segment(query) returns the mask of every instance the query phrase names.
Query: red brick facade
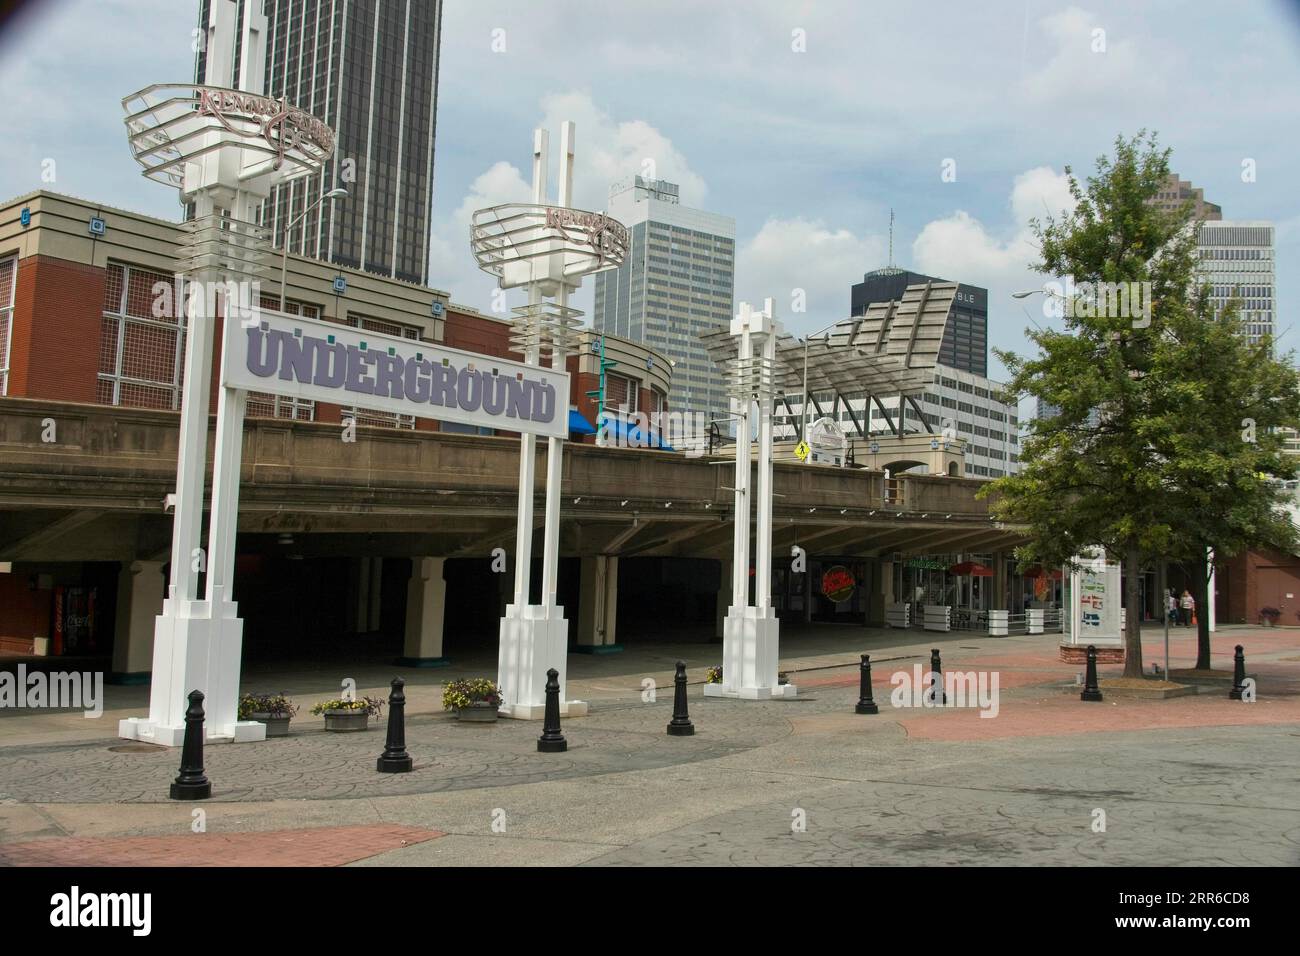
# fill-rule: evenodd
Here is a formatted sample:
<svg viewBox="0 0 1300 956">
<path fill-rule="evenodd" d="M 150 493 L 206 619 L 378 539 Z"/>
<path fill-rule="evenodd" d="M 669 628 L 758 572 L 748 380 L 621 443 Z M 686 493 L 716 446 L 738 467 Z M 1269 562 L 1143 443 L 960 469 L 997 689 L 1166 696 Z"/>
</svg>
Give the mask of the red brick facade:
<svg viewBox="0 0 1300 956">
<path fill-rule="evenodd" d="M 8 395 L 78 402 L 96 402 L 97 348 L 101 335 L 105 274 L 102 269 L 41 255 L 19 259 L 9 355 Z"/>
</svg>

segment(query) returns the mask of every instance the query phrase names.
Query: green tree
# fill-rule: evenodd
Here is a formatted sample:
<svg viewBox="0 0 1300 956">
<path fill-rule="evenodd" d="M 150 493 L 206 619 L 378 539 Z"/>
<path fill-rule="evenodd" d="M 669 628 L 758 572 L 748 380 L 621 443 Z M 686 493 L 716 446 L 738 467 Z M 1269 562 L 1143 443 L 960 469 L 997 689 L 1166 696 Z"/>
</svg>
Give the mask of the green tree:
<svg viewBox="0 0 1300 956">
<path fill-rule="evenodd" d="M 1163 470 L 1164 496 L 1172 534 L 1169 557 L 1184 560 L 1193 570 L 1198 621 L 1197 669 L 1211 667 L 1209 620 L 1209 548 L 1220 559 L 1260 545 L 1295 551 L 1297 530 L 1281 507 L 1281 480 L 1296 476 L 1296 460 L 1285 452 L 1281 428 L 1294 426 L 1300 418 L 1300 390 L 1290 356 L 1284 361 L 1275 361 L 1270 338 L 1251 345 L 1243 334 L 1239 317 L 1240 300 L 1234 300 L 1216 316 L 1205 286 L 1195 290 L 1185 308 L 1170 308 L 1165 315 L 1166 334 L 1157 338 L 1153 377 L 1153 418 L 1157 425 L 1155 445 Z"/>
<path fill-rule="evenodd" d="M 1160 150 L 1154 135 L 1116 139 L 1114 158 L 1102 157 L 1084 186 L 1066 167 L 1075 208 L 1058 219 L 1031 222 L 1042 256 L 1034 268 L 1045 275 L 1070 277 L 1082 292 L 1066 303 L 1065 330 L 1025 330 L 1039 354 L 1030 358 L 996 350 L 1011 373 L 1011 391 L 1045 400 L 1059 410 L 1055 416 L 1032 421 L 1021 452 L 1022 472 L 991 483 L 981 494 L 992 497 L 999 518 L 1028 525 L 1030 538 L 1016 553 L 1022 563 L 1065 564 L 1098 545 L 1123 563 L 1127 608 L 1125 676 L 1142 676 L 1138 579 L 1147 560 L 1168 555 L 1191 557 L 1212 545 L 1222 555 L 1282 532 L 1275 521 L 1278 488 L 1260 477 L 1289 475 L 1268 427 L 1295 421 L 1295 375 L 1241 341 L 1232 309 L 1217 319 L 1196 276 L 1197 228 L 1190 203 L 1171 214 L 1150 203 L 1167 178 L 1169 150 Z M 1094 293 L 1115 288 L 1142 290 L 1126 302 Z M 1256 420 L 1256 443 L 1242 442 L 1243 418 Z"/>
</svg>

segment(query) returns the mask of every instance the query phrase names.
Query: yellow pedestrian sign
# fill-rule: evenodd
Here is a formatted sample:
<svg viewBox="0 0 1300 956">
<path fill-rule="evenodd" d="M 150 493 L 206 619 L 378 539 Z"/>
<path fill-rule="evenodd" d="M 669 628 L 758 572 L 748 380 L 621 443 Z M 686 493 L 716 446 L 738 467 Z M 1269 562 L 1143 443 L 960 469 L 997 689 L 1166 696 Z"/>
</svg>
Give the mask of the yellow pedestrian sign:
<svg viewBox="0 0 1300 956">
<path fill-rule="evenodd" d="M 810 454 L 810 447 L 806 441 L 800 441 L 794 451 L 795 456 L 802 462 L 807 460 Z"/>
</svg>

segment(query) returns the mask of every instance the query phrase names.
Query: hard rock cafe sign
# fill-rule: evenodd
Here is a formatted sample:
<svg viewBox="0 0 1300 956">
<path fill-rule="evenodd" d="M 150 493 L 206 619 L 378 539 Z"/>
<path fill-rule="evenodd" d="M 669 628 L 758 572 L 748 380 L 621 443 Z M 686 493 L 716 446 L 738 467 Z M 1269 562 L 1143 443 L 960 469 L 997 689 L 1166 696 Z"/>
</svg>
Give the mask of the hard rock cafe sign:
<svg viewBox="0 0 1300 956">
<path fill-rule="evenodd" d="M 281 167 L 286 151 L 297 149 L 305 143 L 315 147 L 326 155 L 332 154 L 335 143 L 335 135 L 332 129 L 314 116 L 289 104 L 285 100 L 228 89 L 200 86 L 195 88 L 198 94 L 198 115 L 213 117 L 228 131 L 243 137 L 260 136 L 276 151 L 275 168 Z"/>
</svg>

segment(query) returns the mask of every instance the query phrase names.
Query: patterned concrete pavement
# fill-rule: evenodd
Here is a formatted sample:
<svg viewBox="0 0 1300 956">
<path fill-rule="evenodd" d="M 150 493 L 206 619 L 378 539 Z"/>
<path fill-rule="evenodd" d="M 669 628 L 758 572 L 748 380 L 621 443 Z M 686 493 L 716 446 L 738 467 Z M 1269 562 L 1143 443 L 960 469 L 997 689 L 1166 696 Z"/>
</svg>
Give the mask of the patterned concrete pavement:
<svg viewBox="0 0 1300 956">
<path fill-rule="evenodd" d="M 691 688 L 696 737 L 668 738 L 663 731 L 671 712 L 668 665 L 683 649 L 659 647 L 577 666 L 574 691 L 593 702 L 591 716 L 564 722 L 571 749 L 563 755 L 537 754 L 538 724 L 506 721 L 486 727 L 462 726 L 437 710 L 437 684 L 417 684 L 408 707 L 407 741 L 418 769 L 406 775 L 376 774 L 373 761 L 383 746 L 382 724 L 365 734 L 327 735 L 313 718 L 295 720 L 295 736 L 258 744 L 207 748 L 214 799 L 205 803 L 208 834 L 228 838 L 293 830 L 306 845 L 342 848 L 303 863 L 380 865 L 495 864 L 1025 863 L 1295 864 L 1300 861 L 1300 808 L 1296 786 L 1300 720 L 1300 632 L 1248 629 L 1215 638 L 1216 666 L 1226 666 L 1234 643 L 1245 643 L 1261 692 L 1257 704 L 1229 703 L 1220 692 L 1162 702 L 1112 698 L 1090 705 L 1063 690 L 1077 668 L 1055 661 L 1055 639 L 951 636 L 941 644 L 946 669 L 996 669 L 1002 679 L 998 717 L 986 720 L 975 710 L 889 707 L 889 676 L 928 659 L 928 635 L 865 634 L 846 651 L 843 630 L 787 641 L 783 667 L 797 671 L 799 699 L 764 703 L 706 700 Z M 120 747 L 100 721 L 53 721 L 48 714 L 7 715 L 0 736 L 0 847 L 28 862 L 75 860 L 78 839 L 111 839 L 111 860 L 171 860 L 168 840 L 188 841 L 192 808 L 165 799 L 179 757 L 175 751 Z M 378 825 L 413 828 L 438 838 L 372 847 L 342 829 Z M 873 654 L 877 717 L 855 716 L 858 647 Z M 1173 666 L 1191 662 L 1191 635 L 1175 635 Z M 641 679 L 649 674 L 659 683 L 657 702 L 641 702 Z M 694 646 L 694 666 L 711 661 L 719 649 Z M 1093 832 L 1098 809 L 1106 814 L 1106 832 Z M 1153 631 L 1147 653 L 1155 659 L 1161 635 Z"/>
</svg>

